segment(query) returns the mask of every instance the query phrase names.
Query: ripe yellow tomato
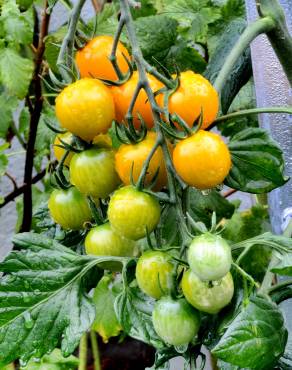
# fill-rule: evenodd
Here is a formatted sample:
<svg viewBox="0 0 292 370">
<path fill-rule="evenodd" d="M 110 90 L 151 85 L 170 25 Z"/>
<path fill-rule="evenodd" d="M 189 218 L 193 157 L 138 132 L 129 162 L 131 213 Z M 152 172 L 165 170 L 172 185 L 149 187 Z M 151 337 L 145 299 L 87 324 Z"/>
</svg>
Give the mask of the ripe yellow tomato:
<svg viewBox="0 0 292 370">
<path fill-rule="evenodd" d="M 115 111 L 113 99 L 110 89 L 101 82 L 97 80 L 88 78 L 84 78 L 73 83 L 68 86 L 60 93 L 56 99 L 56 115 L 62 127 L 63 127 L 75 135 L 87 141 L 91 141 L 97 135 L 101 133 L 105 133 L 109 128 L 115 118 Z"/>
<path fill-rule="evenodd" d="M 117 173 L 125 185 L 130 185 L 131 181 L 131 170 L 134 182 L 137 182 L 142 169 L 143 165 L 156 141 L 156 133 L 152 132 L 148 132 L 146 138 L 142 141 L 136 144 L 125 144 L 120 146 L 115 156 L 115 164 Z M 167 184 L 167 176 L 163 154 L 161 147 L 158 147 L 150 162 L 145 179 L 145 185 L 151 184 L 150 183 L 159 168 L 159 172 L 154 189 L 159 190 Z"/>
<path fill-rule="evenodd" d="M 221 184 L 228 174 L 231 167 L 231 156 L 228 148 L 220 136 L 214 133 L 201 130 L 195 134 L 179 142 L 176 146 L 173 152 L 173 161 L 175 169 L 181 178 L 189 185 L 201 189 L 209 189 Z"/>
<path fill-rule="evenodd" d="M 203 118 L 202 129 L 206 128 L 216 119 L 219 108 L 219 102 L 218 93 L 208 80 L 199 74 L 196 74 L 192 71 L 181 72 L 180 79 L 180 84 L 177 90 L 170 96 L 168 108 L 170 114 L 178 114 L 191 128 L 194 122 L 199 116 L 202 109 L 203 113 Z M 159 104 L 163 107 L 163 96 L 158 96 Z"/>
<path fill-rule="evenodd" d="M 124 120 L 134 93 L 138 82 L 139 76 L 137 71 L 135 71 L 130 79 L 124 84 L 120 86 L 115 86 L 111 88 L 113 95 L 115 104 L 117 120 L 121 122 Z M 138 113 L 141 115 L 145 122 L 148 129 L 151 129 L 153 126 L 153 116 L 151 107 L 148 100 L 146 92 L 142 89 L 139 94 L 135 103 L 133 111 L 134 123 L 136 127 L 140 127 L 140 121 L 138 118 Z M 155 92 L 159 90 L 163 87 L 162 83 L 150 74 L 147 74 L 151 88 Z"/>
<path fill-rule="evenodd" d="M 69 132 L 65 132 L 67 133 L 59 134 L 55 137 L 55 138 L 53 146 L 54 155 L 58 162 L 60 162 L 64 155 L 66 151 L 66 150 L 58 146 L 59 145 L 63 145 L 61 141 L 66 142 L 64 143 L 70 144 L 72 143 L 73 135 Z M 69 152 L 64 162 L 65 165 L 69 167 L 70 163 L 71 160 L 74 154 L 74 152 Z"/>
<path fill-rule="evenodd" d="M 113 42 L 113 37 L 105 35 L 97 36 L 87 43 L 85 47 L 76 53 L 76 62 L 80 72 L 81 77 L 89 77 L 103 79 L 113 80 L 117 80 L 117 76 L 115 71 L 109 58 L 112 50 Z M 127 73 L 129 67 L 123 55 L 128 59 L 131 59 L 128 51 L 123 44 L 119 41 L 116 54 L 117 60 L 118 65 L 122 73 Z"/>
</svg>

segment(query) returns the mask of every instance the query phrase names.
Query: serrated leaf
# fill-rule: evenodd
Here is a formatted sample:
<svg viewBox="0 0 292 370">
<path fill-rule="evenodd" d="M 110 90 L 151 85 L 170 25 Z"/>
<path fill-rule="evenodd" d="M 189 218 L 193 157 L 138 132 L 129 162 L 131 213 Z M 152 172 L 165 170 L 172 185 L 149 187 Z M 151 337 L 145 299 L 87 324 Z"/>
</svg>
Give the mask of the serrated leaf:
<svg viewBox="0 0 292 370">
<path fill-rule="evenodd" d="M 12 251 L 0 266 L 0 271 L 5 273 L 0 282 L 0 293 L 1 297 L 0 304 L 0 365 L 4 365 L 18 358 L 27 361 L 32 357 L 40 357 L 52 350 L 60 343 L 63 356 L 67 356 L 72 353 L 78 344 L 83 333 L 89 329 L 95 317 L 95 308 L 84 287 L 84 277 L 100 262 L 112 260 L 108 257 L 81 256 L 53 240 L 41 235 L 33 233 L 23 233 L 15 236 L 13 240 L 18 249 L 17 251 Z M 112 258 L 117 261 L 122 259 Z"/>
<path fill-rule="evenodd" d="M 31 80 L 34 66 L 32 61 L 26 58 L 21 57 L 15 49 L 9 48 L 2 48 L 0 51 L 0 79 L 2 83 L 7 89 L 11 95 L 14 95 L 21 99 L 24 98 L 27 93 Z"/>
<path fill-rule="evenodd" d="M 14 110 L 16 109 L 18 105 L 18 101 L 16 97 L 11 96 L 7 95 L 4 91 L 0 96 L 0 110 L 1 114 L 0 119 L 0 137 L 2 138 L 6 138 L 7 132 L 13 119 L 12 115 Z"/>
<path fill-rule="evenodd" d="M 280 275 L 288 276 L 292 276 L 292 240 L 291 238 L 290 249 L 291 247 L 291 252 L 280 254 L 282 255 L 278 255 L 280 261 L 271 269 L 271 271 Z"/>
<path fill-rule="evenodd" d="M 96 317 L 92 327 L 102 338 L 106 344 L 110 338 L 116 336 L 121 332 L 122 328 L 118 321 L 114 308 L 114 302 L 118 292 L 114 291 L 110 285 L 112 283 L 112 279 L 108 276 L 104 276 L 99 282 L 94 291 L 93 300 L 95 305 L 96 311 Z"/>
<path fill-rule="evenodd" d="M 229 0 L 222 6 L 221 10 L 222 18 L 223 18 L 225 22 L 227 22 L 237 17 L 244 17 L 245 15 L 245 4 L 243 0 Z"/>
<path fill-rule="evenodd" d="M 248 128 L 233 136 L 228 146 L 232 157 L 232 167 L 228 176 L 224 182 L 232 188 L 251 193 L 259 194 L 268 192 L 285 184 L 289 180 L 284 175 L 284 161 L 282 151 L 278 145 L 268 134 L 265 130 L 258 128 Z"/>
<path fill-rule="evenodd" d="M 164 15 L 156 15 L 147 17 L 139 18 L 134 22 L 137 35 L 141 49 L 145 58 L 151 61 L 153 57 L 160 61 L 164 59 L 167 55 L 170 50 L 171 46 L 175 43 L 177 35 L 177 21 Z"/>
<path fill-rule="evenodd" d="M 21 367 L 20 370 L 74 370 L 78 367 L 79 362 L 78 358 L 72 355 L 66 358 L 63 357 L 60 350 L 58 349 L 54 349 L 52 353 L 49 354 L 42 357 L 41 360 L 36 361 L 32 360 L 30 360 L 26 367 Z"/>
<path fill-rule="evenodd" d="M 247 307 L 243 308 L 239 315 L 233 321 L 219 342 L 212 351 L 217 358 L 237 366 L 245 368 L 251 368 L 255 370 L 262 370 L 270 368 L 284 352 L 287 340 L 287 331 L 284 325 L 284 320 L 281 312 L 276 304 L 264 298 L 258 296 L 251 298 Z"/>
</svg>

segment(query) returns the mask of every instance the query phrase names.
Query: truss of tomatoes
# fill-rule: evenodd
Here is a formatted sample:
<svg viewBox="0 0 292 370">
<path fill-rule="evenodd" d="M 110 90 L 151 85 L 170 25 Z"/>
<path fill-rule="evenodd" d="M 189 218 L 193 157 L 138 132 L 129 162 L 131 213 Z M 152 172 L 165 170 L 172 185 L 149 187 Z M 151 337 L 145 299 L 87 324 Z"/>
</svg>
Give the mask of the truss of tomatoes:
<svg viewBox="0 0 292 370">
<path fill-rule="evenodd" d="M 143 165 L 156 141 L 157 135 L 153 127 L 153 117 L 151 108 L 144 90 L 140 90 L 133 109 L 133 123 L 138 129 L 141 117 L 149 130 L 144 139 L 137 143 L 122 144 L 117 151 L 113 149 L 107 132 L 115 119 L 122 123 L 125 117 L 138 81 L 137 71 L 122 85 L 109 87 L 100 80 L 117 80 L 116 74 L 108 57 L 114 40 L 108 36 L 98 36 L 77 52 L 76 61 L 82 78 L 68 86 L 56 97 L 56 114 L 61 126 L 69 132 L 56 137 L 54 149 L 56 158 L 60 161 L 65 153 L 62 143 L 70 144 L 74 135 L 91 144 L 90 148 L 78 153 L 69 152 L 63 164 L 68 167 L 71 186 L 67 189 L 55 189 L 51 195 L 48 205 L 52 218 L 64 229 L 81 229 L 92 221 L 92 214 L 88 202 L 90 196 L 97 207 L 100 199 L 110 198 L 107 211 L 108 223 L 91 227 L 85 239 L 86 254 L 114 256 L 139 256 L 136 271 L 137 284 L 143 292 L 157 300 L 153 315 L 153 324 L 157 333 L 166 343 L 177 346 L 188 344 L 197 335 L 200 325 L 200 312 L 215 314 L 231 302 L 234 291 L 233 280 L 230 272 L 232 261 L 230 245 L 220 236 L 208 233 L 195 237 L 188 247 L 187 253 L 188 269 L 182 268 L 182 280 L 178 289 L 182 291 L 182 298 L 173 298 L 177 269 L 172 255 L 163 251 L 148 250 L 139 255 L 137 242 L 155 229 L 160 220 L 161 208 L 158 200 L 152 195 L 137 189 L 132 183 L 138 181 Z M 169 114 L 177 114 L 191 127 L 203 111 L 201 129 L 183 140 L 168 143 L 176 172 L 187 185 L 203 190 L 214 188 L 223 182 L 231 167 L 231 157 L 227 146 L 219 135 L 205 130 L 216 119 L 219 104 L 217 92 L 206 78 L 191 71 L 181 72 L 179 86 L 170 96 L 168 106 Z M 151 160 L 144 181 L 146 187 L 156 175 L 154 191 L 159 191 L 168 186 L 167 173 L 162 150 L 159 145 Z M 122 43 L 118 43 L 117 60 L 120 69 L 124 74 L 129 69 L 124 56 L 130 59 L 130 55 Z M 155 93 L 164 85 L 152 75 L 148 75 L 150 86 Z M 106 269 L 116 270 L 120 267 L 114 262 L 101 266 Z M 163 97 L 161 93 L 157 98 L 158 105 L 163 105 Z"/>
</svg>

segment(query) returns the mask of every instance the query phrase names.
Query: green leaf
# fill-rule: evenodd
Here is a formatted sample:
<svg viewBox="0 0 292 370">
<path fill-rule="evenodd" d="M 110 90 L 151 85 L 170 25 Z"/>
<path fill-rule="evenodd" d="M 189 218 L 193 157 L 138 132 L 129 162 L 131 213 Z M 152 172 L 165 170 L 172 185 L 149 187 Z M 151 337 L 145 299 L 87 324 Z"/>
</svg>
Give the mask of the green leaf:
<svg viewBox="0 0 292 370">
<path fill-rule="evenodd" d="M 0 145 L 0 177 L 1 177 L 5 174 L 8 163 L 8 159 L 6 155 L 3 152 L 9 147 L 9 143 L 5 143 Z"/>
<path fill-rule="evenodd" d="M 176 73 L 176 67 L 181 71 L 192 70 L 198 73 L 202 73 L 205 69 L 207 64 L 205 60 L 195 48 L 190 44 L 183 40 L 179 40 L 176 44 L 171 47 L 167 56 L 163 63 L 166 68 L 172 73 Z"/>
<path fill-rule="evenodd" d="M 245 4 L 243 0 L 229 0 L 222 6 L 221 11 L 222 17 L 225 22 L 227 22 L 237 17 L 244 17 L 245 15 Z"/>
<path fill-rule="evenodd" d="M 230 218 L 233 214 L 236 207 L 216 191 L 214 190 L 204 196 L 201 191 L 192 188 L 190 191 L 190 201 L 191 215 L 195 221 L 200 221 L 206 224 L 206 226 L 211 226 L 211 219 L 213 212 L 216 212 L 216 217 L 218 222 L 223 218 Z"/>
<path fill-rule="evenodd" d="M 271 271 L 280 275 L 288 276 L 292 276 L 292 239 L 289 240 L 291 240 L 290 245 L 291 251 L 286 253 L 280 254 L 278 256 L 280 261 L 271 269 Z"/>
<path fill-rule="evenodd" d="M 168 17 L 164 15 L 158 15 L 154 16 L 138 18 L 135 22 L 135 26 L 138 38 L 144 57 L 151 62 L 153 57 L 160 61 L 164 59 L 167 55 L 174 44 L 176 40 L 177 34 L 177 23 L 175 20 Z"/>
<path fill-rule="evenodd" d="M 102 12 L 97 14 L 93 19 L 91 19 L 87 25 L 87 27 L 90 32 L 94 30 L 96 23 L 96 28 L 95 35 L 109 35 L 114 36 L 117 28 L 118 22 L 118 13 L 115 6 L 114 2 L 110 4 L 105 4 L 105 5 Z M 123 32 L 122 34 L 121 41 L 125 41 Z"/>
<path fill-rule="evenodd" d="M 52 351 L 60 342 L 63 355 L 67 356 L 72 353 L 78 344 L 83 333 L 88 330 L 94 320 L 95 312 L 94 306 L 83 287 L 83 277 L 98 263 L 99 259 L 79 255 L 55 241 L 34 233 L 17 234 L 13 240 L 20 250 L 11 252 L 5 260 L 0 265 L 0 270 L 5 273 L 0 282 L 0 293 L 1 297 L 0 306 L 0 365 L 5 365 L 18 358 L 25 362 L 32 357 L 41 357 L 49 351 Z"/>
<path fill-rule="evenodd" d="M 141 5 L 139 8 L 133 8 L 132 11 L 132 15 L 134 19 L 136 19 L 140 17 L 144 17 L 154 15 L 156 14 L 156 10 L 155 8 L 152 0 L 143 0 L 139 1 Z"/>
<path fill-rule="evenodd" d="M 19 368 L 21 369 L 19 370 L 74 370 L 78 367 L 79 362 L 78 358 L 72 355 L 66 358 L 63 357 L 60 350 L 58 349 L 54 349 L 51 353 L 42 357 L 41 360 L 36 361 L 32 360 L 28 362 L 27 366 Z"/>
<path fill-rule="evenodd" d="M 2 138 L 6 138 L 7 132 L 13 119 L 13 111 L 17 108 L 18 104 L 18 101 L 16 97 L 11 96 L 4 92 L 0 95 L 0 110 L 1 114 L 0 119 L 0 137 Z"/>
<path fill-rule="evenodd" d="M 111 285 L 113 279 L 108 276 L 104 276 L 99 282 L 97 286 L 94 291 L 93 299 L 96 309 L 96 317 L 92 327 L 102 338 L 106 344 L 110 338 L 116 336 L 121 332 L 122 328 L 118 321 L 114 308 L 114 302 L 118 292 L 114 290 Z"/>
<path fill-rule="evenodd" d="M 232 188 L 251 193 L 265 193 L 283 185 L 289 180 L 284 175 L 284 161 L 282 151 L 276 142 L 272 140 L 265 130 L 258 128 L 248 128 L 232 137 L 229 143 L 229 148 L 232 158 L 232 167 L 228 176 L 224 182 Z"/>
<path fill-rule="evenodd" d="M 15 0 L 5 0 L 1 9 L 0 26 L 1 32 L 6 41 L 11 42 L 28 45 L 32 42 L 33 36 L 34 22 L 33 9 L 31 8 L 25 12 L 20 12 Z"/>
<path fill-rule="evenodd" d="M 26 58 L 21 57 L 17 51 L 11 48 L 2 48 L 0 51 L 0 79 L 3 84 L 7 89 L 11 95 L 14 95 L 21 99 L 24 98 L 27 93 L 31 80 L 34 66 L 32 61 Z"/>
<path fill-rule="evenodd" d="M 281 312 L 278 308 L 276 304 L 259 296 L 251 298 L 249 303 L 234 320 L 218 343 L 212 351 L 215 356 L 220 359 L 227 362 L 240 367 L 251 368 L 255 370 L 260 370 L 269 369 L 284 352 L 287 340 L 287 331 L 284 325 L 284 320 Z"/>
<path fill-rule="evenodd" d="M 52 33 L 45 38 L 45 49 L 44 56 L 49 65 L 49 66 L 54 73 L 59 73 L 59 71 L 56 65 L 62 42 L 65 36 L 67 31 L 67 27 L 63 26 L 65 27 L 60 27 L 56 32 Z"/>
</svg>

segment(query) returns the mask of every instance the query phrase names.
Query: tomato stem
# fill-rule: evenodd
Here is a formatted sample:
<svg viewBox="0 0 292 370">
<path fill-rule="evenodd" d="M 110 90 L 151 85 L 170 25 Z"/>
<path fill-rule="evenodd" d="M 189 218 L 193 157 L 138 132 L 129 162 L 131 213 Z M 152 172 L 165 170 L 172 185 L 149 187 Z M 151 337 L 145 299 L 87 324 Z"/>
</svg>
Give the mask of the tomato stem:
<svg viewBox="0 0 292 370">
<path fill-rule="evenodd" d="M 94 362 L 94 370 L 101 370 L 100 356 L 99 351 L 97 339 L 96 334 L 92 329 L 90 332 L 91 346 Z"/>
<path fill-rule="evenodd" d="M 275 23 L 273 19 L 269 16 L 258 19 L 249 25 L 240 37 L 231 52 L 227 58 L 223 67 L 218 75 L 214 84 L 214 86 L 218 92 L 220 94 L 226 83 L 234 66 L 238 59 L 242 54 L 249 46 L 252 41 L 259 35 L 266 32 L 273 30 L 275 27 Z"/>
<path fill-rule="evenodd" d="M 86 370 L 87 368 L 87 333 L 85 333 L 81 338 L 79 348 L 79 363 L 78 370 Z"/>
</svg>

